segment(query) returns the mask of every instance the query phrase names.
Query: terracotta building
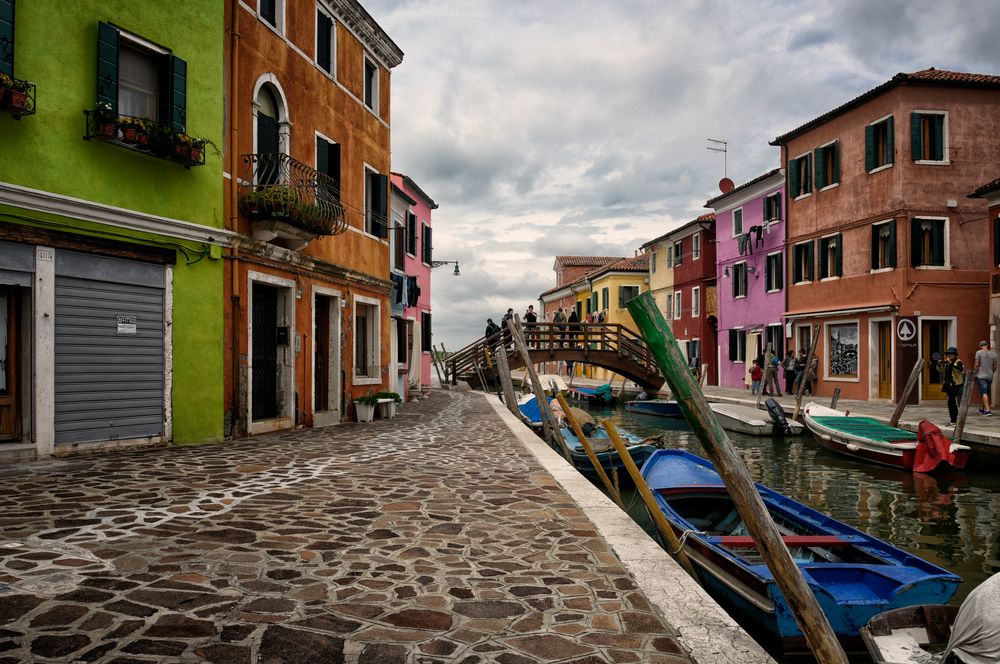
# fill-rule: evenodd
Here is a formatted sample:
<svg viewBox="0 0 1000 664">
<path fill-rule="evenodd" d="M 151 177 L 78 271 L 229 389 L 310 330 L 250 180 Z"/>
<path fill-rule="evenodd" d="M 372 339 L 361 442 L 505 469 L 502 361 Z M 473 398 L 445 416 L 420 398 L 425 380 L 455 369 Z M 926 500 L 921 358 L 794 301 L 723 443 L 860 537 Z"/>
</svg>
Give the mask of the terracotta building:
<svg viewBox="0 0 1000 664">
<path fill-rule="evenodd" d="M 967 193 L 994 177 L 1000 153 L 1000 77 L 928 69 L 896 77 L 775 139 L 787 176 L 787 329 L 793 346 L 806 347 L 814 325 L 819 325 L 817 392 L 828 395 L 838 386 L 844 398 L 897 400 L 918 356 L 929 361 L 913 399 L 941 399 L 941 374 L 935 365 L 948 346 L 957 345 L 962 358 L 970 362 L 978 341 L 987 333 L 987 290 L 991 260 L 986 200 L 967 198 Z"/>
<path fill-rule="evenodd" d="M 984 199 L 989 206 L 988 215 L 990 230 L 990 260 L 989 277 L 990 283 L 988 304 L 989 324 L 989 336 L 984 335 L 982 339 L 990 339 L 993 351 L 1000 347 L 998 335 L 1000 328 L 1000 177 L 978 188 L 968 197 Z M 996 403 L 1000 395 L 1000 381 L 994 379 L 992 387 L 992 403 Z"/>
<path fill-rule="evenodd" d="M 390 70 L 402 61 L 402 51 L 356 0 L 252 0 L 248 3 L 226 2 L 226 98 L 228 105 L 226 156 L 227 227 L 241 236 L 226 257 L 226 407 L 228 431 L 239 436 L 296 427 L 334 424 L 352 413 L 351 399 L 395 387 L 389 376 L 389 296 L 391 291 L 388 231 L 390 155 Z"/>
</svg>

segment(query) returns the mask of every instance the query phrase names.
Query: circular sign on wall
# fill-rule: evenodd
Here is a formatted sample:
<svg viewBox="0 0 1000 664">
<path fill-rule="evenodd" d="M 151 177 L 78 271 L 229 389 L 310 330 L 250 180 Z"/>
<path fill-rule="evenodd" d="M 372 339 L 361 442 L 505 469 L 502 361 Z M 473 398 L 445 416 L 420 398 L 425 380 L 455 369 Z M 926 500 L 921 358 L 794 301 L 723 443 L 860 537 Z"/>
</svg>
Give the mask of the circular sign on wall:
<svg viewBox="0 0 1000 664">
<path fill-rule="evenodd" d="M 897 338 L 901 341 L 909 341 L 915 338 L 916 334 L 916 326 L 912 321 L 906 319 L 898 321 L 896 329 Z"/>
</svg>

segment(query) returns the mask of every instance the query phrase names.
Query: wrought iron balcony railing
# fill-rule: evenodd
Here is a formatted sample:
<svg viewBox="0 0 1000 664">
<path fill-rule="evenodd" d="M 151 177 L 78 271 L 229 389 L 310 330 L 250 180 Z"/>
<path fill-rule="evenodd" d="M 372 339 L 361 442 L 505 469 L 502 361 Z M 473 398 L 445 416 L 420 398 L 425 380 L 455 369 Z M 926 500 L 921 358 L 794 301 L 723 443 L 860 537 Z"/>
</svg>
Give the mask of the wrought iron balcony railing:
<svg viewBox="0 0 1000 664">
<path fill-rule="evenodd" d="M 348 224 L 344 210 L 339 200 L 339 188 L 336 180 L 282 153 L 265 153 L 261 154 L 246 154 L 242 157 L 245 167 L 240 188 L 239 209 L 250 221 L 279 221 L 315 235 L 337 235 L 347 230 Z"/>
</svg>

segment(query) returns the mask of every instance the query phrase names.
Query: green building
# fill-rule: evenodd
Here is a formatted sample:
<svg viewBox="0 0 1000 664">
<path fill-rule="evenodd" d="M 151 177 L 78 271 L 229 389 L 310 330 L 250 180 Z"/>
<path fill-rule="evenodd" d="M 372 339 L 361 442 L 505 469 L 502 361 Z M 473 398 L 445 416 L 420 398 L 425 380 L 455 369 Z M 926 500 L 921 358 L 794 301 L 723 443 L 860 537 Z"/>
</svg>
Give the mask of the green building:
<svg viewBox="0 0 1000 664">
<path fill-rule="evenodd" d="M 42 457 L 105 447 L 206 442 L 223 437 L 223 249 L 230 236 L 224 229 L 222 160 L 218 153 L 224 131 L 222 0 L 177 3 L 152 0 L 0 0 L 0 459 Z"/>
</svg>

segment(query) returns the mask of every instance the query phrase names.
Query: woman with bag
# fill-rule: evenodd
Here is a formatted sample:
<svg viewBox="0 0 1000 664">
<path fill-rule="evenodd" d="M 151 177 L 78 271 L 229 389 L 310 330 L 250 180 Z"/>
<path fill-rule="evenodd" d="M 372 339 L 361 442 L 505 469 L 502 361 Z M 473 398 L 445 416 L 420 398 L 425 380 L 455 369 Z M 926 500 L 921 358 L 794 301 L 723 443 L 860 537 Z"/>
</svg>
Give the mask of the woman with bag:
<svg viewBox="0 0 1000 664">
<path fill-rule="evenodd" d="M 942 390 L 947 396 L 947 403 L 951 426 L 956 424 L 958 412 L 958 401 L 964 385 L 965 373 L 964 365 L 958 357 L 958 349 L 952 345 L 945 352 L 945 360 L 938 363 L 942 367 L 943 375 Z"/>
</svg>

